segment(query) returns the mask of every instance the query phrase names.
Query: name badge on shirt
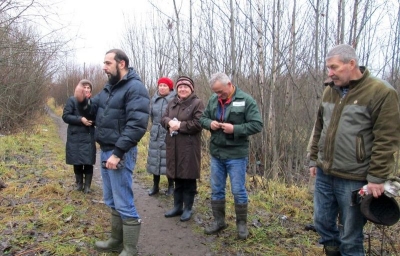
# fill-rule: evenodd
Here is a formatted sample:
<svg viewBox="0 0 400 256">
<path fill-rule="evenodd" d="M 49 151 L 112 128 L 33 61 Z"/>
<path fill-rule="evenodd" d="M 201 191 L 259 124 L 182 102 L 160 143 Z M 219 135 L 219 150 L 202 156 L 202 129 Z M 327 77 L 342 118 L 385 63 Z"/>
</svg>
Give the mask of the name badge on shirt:
<svg viewBox="0 0 400 256">
<path fill-rule="evenodd" d="M 242 101 L 238 102 L 234 102 L 233 101 L 232 106 L 237 107 L 241 107 L 245 106 L 245 101 Z"/>
</svg>

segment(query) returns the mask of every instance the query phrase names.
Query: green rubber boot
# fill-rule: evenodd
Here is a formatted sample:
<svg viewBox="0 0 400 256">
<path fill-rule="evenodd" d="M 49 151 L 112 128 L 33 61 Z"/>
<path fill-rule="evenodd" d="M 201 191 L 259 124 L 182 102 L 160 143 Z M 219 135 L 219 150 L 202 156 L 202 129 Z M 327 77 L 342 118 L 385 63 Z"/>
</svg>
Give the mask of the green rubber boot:
<svg viewBox="0 0 400 256">
<path fill-rule="evenodd" d="M 123 220 L 123 251 L 118 255 L 121 256 L 135 256 L 138 254 L 137 245 L 139 237 L 141 225 L 141 223 L 140 219 L 130 218 L 129 219 Z"/>
<path fill-rule="evenodd" d="M 96 250 L 102 251 L 105 252 L 121 252 L 123 248 L 123 225 L 122 220 L 118 212 L 114 210 L 112 210 L 111 219 L 111 235 L 109 239 L 105 241 L 97 241 L 95 242 L 95 246 Z"/>
<path fill-rule="evenodd" d="M 236 220 L 236 224 L 237 228 L 238 236 L 239 239 L 243 240 L 247 239 L 247 238 L 249 234 L 247 226 L 247 219 L 248 205 L 247 203 L 245 204 L 235 204 Z"/>
<path fill-rule="evenodd" d="M 204 233 L 207 234 L 215 234 L 224 229 L 228 226 L 225 222 L 225 207 L 226 201 L 224 200 L 212 200 L 211 203 L 214 220 L 210 226 L 206 228 L 205 227 Z"/>
</svg>

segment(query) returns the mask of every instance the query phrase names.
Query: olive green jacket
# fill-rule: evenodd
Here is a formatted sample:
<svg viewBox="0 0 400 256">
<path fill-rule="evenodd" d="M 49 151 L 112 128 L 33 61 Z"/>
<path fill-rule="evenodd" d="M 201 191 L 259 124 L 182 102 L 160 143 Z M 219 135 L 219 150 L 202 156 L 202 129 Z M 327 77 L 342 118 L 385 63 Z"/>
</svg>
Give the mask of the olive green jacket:
<svg viewBox="0 0 400 256">
<path fill-rule="evenodd" d="M 330 82 L 324 92 L 315 123 L 310 159 L 310 166 L 318 166 L 327 174 L 347 179 L 358 180 L 366 180 L 373 183 L 384 183 L 394 172 L 394 154 L 397 150 L 400 139 L 400 119 L 398 95 L 394 88 L 386 82 L 370 75 L 369 71 L 361 67 L 364 75 L 358 80 L 350 81 L 349 90 L 346 96 L 342 97 L 341 90 Z"/>
</svg>

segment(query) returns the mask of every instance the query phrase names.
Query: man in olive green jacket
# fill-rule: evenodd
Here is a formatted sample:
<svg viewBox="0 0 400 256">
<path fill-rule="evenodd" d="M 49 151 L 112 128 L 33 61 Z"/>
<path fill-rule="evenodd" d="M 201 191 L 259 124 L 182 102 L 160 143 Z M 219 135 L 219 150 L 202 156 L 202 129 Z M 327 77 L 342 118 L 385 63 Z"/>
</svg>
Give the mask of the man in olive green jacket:
<svg viewBox="0 0 400 256">
<path fill-rule="evenodd" d="M 314 221 L 315 227 L 321 237 L 319 241 L 324 247 L 326 255 L 349 255 L 354 256 L 365 255 L 363 244 L 363 228 L 366 221 L 360 210 L 359 205 L 351 205 L 351 193 L 367 184 L 368 191 L 377 199 L 384 191 L 384 182 L 390 178 L 394 170 L 394 154 L 397 150 L 400 139 L 400 123 L 399 102 L 397 92 L 387 82 L 372 76 L 367 68 L 359 67 L 356 52 L 351 46 L 343 44 L 332 48 L 325 59 L 329 78 L 326 83 L 327 87 L 324 91 L 315 124 L 310 156 L 310 174 L 316 177 L 314 196 Z M 337 218 L 339 214 L 339 225 L 337 225 Z"/>
<path fill-rule="evenodd" d="M 225 195 L 226 179 L 229 174 L 235 204 L 236 222 L 239 239 L 246 239 L 248 235 L 247 222 L 247 207 L 248 201 L 247 192 L 245 186 L 246 169 L 248 160 L 249 148 L 249 136 L 257 133 L 261 131 L 263 126 L 262 120 L 255 100 L 249 95 L 232 84 L 228 76 L 223 73 L 215 73 L 211 78 L 209 82 L 214 93 L 210 98 L 207 106 L 200 120 L 201 126 L 211 132 L 210 146 L 211 164 L 211 187 L 212 191 L 211 202 L 214 217 L 214 221 L 210 227 L 205 229 L 205 234 L 214 234 L 227 227 L 225 220 Z"/>
</svg>

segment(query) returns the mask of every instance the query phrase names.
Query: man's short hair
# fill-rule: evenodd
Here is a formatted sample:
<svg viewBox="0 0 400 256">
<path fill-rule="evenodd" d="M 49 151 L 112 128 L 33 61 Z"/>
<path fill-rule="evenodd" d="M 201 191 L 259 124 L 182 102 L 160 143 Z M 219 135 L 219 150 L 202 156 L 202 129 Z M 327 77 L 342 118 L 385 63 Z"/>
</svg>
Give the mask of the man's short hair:
<svg viewBox="0 0 400 256">
<path fill-rule="evenodd" d="M 82 79 L 79 83 L 83 85 L 84 87 L 84 85 L 88 85 L 90 87 L 90 91 L 92 91 L 93 87 L 91 81 L 90 81 L 86 79 Z"/>
<path fill-rule="evenodd" d="M 351 46 L 347 44 L 341 44 L 333 47 L 328 53 L 326 57 L 326 60 L 332 57 L 337 56 L 338 56 L 340 60 L 344 63 L 347 63 L 351 61 L 352 59 L 355 60 L 355 61 L 358 66 L 358 57 L 356 54 L 355 49 Z"/>
<path fill-rule="evenodd" d="M 220 72 L 216 73 L 214 73 L 209 80 L 209 84 L 211 88 L 217 81 L 218 81 L 222 83 L 223 85 L 227 85 L 230 81 L 231 82 L 230 78 L 224 73 Z"/>
<path fill-rule="evenodd" d="M 119 49 L 112 49 L 108 51 L 107 50 L 106 54 L 113 53 L 115 54 L 114 59 L 115 61 L 119 62 L 123 60 L 124 62 L 125 60 L 125 68 L 126 70 L 129 66 L 129 59 L 125 52 Z"/>
</svg>

